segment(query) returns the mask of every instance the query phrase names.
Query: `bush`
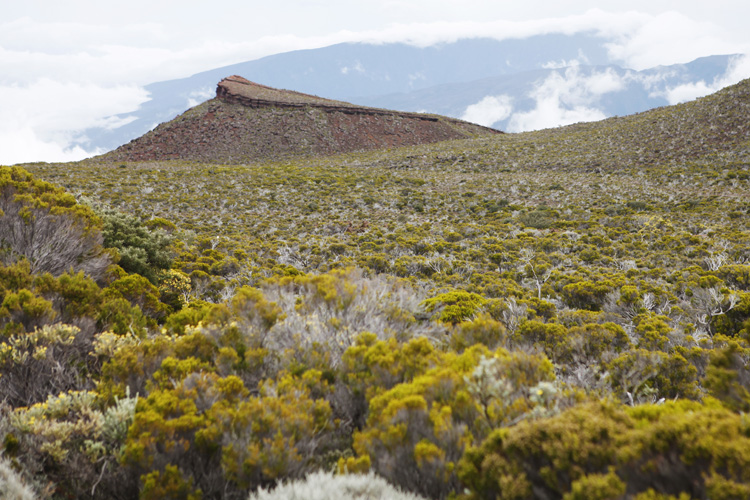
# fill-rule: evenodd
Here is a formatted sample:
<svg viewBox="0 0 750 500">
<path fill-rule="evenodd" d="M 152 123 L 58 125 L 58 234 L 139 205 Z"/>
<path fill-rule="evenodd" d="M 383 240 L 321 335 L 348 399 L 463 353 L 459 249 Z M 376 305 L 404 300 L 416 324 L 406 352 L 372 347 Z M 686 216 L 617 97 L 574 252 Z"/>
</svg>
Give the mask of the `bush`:
<svg viewBox="0 0 750 500">
<path fill-rule="evenodd" d="M 470 499 L 515 499 L 535 497 L 554 498 L 578 498 L 585 489 L 591 488 L 592 494 L 612 493 L 617 498 L 625 490 L 628 495 L 687 495 L 691 498 L 744 498 L 750 488 L 750 457 L 746 452 L 750 443 L 747 418 L 731 412 L 714 403 L 705 405 L 684 401 L 659 405 L 644 405 L 625 410 L 608 402 L 580 405 L 549 419 L 522 422 L 516 426 L 495 431 L 479 446 L 468 449 L 458 468 L 458 475 L 470 492 Z"/>
<path fill-rule="evenodd" d="M 236 495 L 238 491 L 271 485 L 283 478 L 298 478 L 320 466 L 318 461 L 330 444 L 330 433 L 333 427 L 329 403 L 319 397 L 327 393 L 326 385 L 318 371 L 307 371 L 300 376 L 282 375 L 277 382 L 268 380 L 263 382 L 257 395 L 252 395 L 237 376 L 220 377 L 214 373 L 209 363 L 193 358 L 179 359 L 167 356 L 152 377 L 158 385 L 139 404 L 129 433 L 124 456 L 125 464 L 141 475 L 142 486 L 156 499 L 158 493 L 177 488 L 183 495 Z"/>
<path fill-rule="evenodd" d="M 0 262 L 8 266 L 23 258 L 29 262 L 31 274 L 47 272 L 57 276 L 68 270 L 81 271 L 97 280 L 102 277 L 111 260 L 103 248 L 100 221 L 88 207 L 77 204 L 74 197 L 63 190 L 48 183 L 37 180 L 26 171 L 18 167 L 0 167 Z"/>
<path fill-rule="evenodd" d="M 37 497 L 31 488 L 28 487 L 21 477 L 12 467 L 9 461 L 4 458 L 0 457 L 0 491 L 4 500 L 36 500 Z"/>
<path fill-rule="evenodd" d="M 435 297 L 425 300 L 423 304 L 428 312 L 439 311 L 439 320 L 445 323 L 457 324 L 463 321 L 471 319 L 478 313 L 480 308 L 486 303 L 486 299 L 475 293 L 471 293 L 461 290 L 457 290 L 441 294 Z"/>
<path fill-rule="evenodd" d="M 607 280 L 597 281 L 598 282 L 584 281 L 569 284 L 564 286 L 562 292 L 563 298 L 570 307 L 595 311 L 599 311 L 604 303 L 608 294 L 612 291 L 614 285 Z"/>
<path fill-rule="evenodd" d="M 119 265 L 129 273 L 137 273 L 147 278 L 151 283 L 157 284 L 160 273 L 170 268 L 173 256 L 170 247 L 175 238 L 164 230 L 166 224 L 145 224 L 137 217 L 123 213 L 111 208 L 100 208 L 99 213 L 103 221 L 103 243 L 107 248 L 116 248 L 120 256 Z"/>
<path fill-rule="evenodd" d="M 302 480 L 292 481 L 281 484 L 272 490 L 260 489 L 256 492 L 249 495 L 248 500 L 329 500 L 333 499 L 342 500 L 423 500 L 420 496 L 410 493 L 403 492 L 390 484 L 382 478 L 372 473 L 366 474 L 350 474 L 336 475 L 319 471 L 308 475 Z"/>
<path fill-rule="evenodd" d="M 729 408 L 735 411 L 750 412 L 750 366 L 747 361 L 748 349 L 743 349 L 738 342 L 730 341 L 724 348 L 714 350 L 711 354 L 705 384 L 710 394 L 720 400 Z"/>
<path fill-rule="evenodd" d="M 101 408 L 97 403 L 95 393 L 88 391 L 69 391 L 49 396 L 45 401 L 27 407 L 21 407 L 0 419 L 0 432 L 3 436 L 6 453 L 12 454 L 15 463 L 20 464 L 36 483 L 56 497 L 116 499 L 129 499 L 137 495 L 136 478 L 118 464 L 128 427 L 132 422 L 136 399 L 127 397 L 117 400 L 111 407 Z"/>
<path fill-rule="evenodd" d="M 467 444 L 484 436 L 494 425 L 508 425 L 537 409 L 540 413 L 554 405 L 554 389 L 547 391 L 539 383 L 553 380 L 552 364 L 543 357 L 518 353 L 509 353 L 502 348 L 492 354 L 485 346 L 477 345 L 458 355 L 450 353 L 441 356 L 436 367 L 370 399 L 369 414 L 365 427 L 354 435 L 354 447 L 358 457 L 340 461 L 340 469 L 359 471 L 369 467 L 392 483 L 430 498 L 445 498 L 459 490 L 455 467 Z"/>
<path fill-rule="evenodd" d="M 0 390 L 5 401 L 15 406 L 24 406 L 43 401 L 49 396 L 66 390 L 85 389 L 92 385 L 90 369 L 94 361 L 89 355 L 91 347 L 91 337 L 82 334 L 77 327 L 58 323 L 54 325 L 46 325 L 31 332 L 18 333 L 4 339 L 0 346 Z"/>
</svg>

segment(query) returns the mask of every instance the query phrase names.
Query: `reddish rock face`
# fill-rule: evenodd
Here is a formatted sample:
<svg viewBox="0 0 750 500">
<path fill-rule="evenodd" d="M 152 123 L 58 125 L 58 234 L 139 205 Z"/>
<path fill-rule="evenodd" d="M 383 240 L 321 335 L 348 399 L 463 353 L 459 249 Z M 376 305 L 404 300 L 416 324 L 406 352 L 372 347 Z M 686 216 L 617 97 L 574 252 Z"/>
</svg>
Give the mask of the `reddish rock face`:
<svg viewBox="0 0 750 500">
<path fill-rule="evenodd" d="M 496 130 L 443 116 L 402 112 L 363 107 L 297 92 L 276 89 L 251 82 L 239 76 L 230 76 L 217 84 L 217 97 L 187 111 L 172 121 L 159 125 L 156 129 L 108 154 L 103 158 L 114 161 L 134 161 L 176 159 L 222 163 L 234 163 L 290 156 L 331 154 L 415 145 L 501 133 Z"/>
</svg>

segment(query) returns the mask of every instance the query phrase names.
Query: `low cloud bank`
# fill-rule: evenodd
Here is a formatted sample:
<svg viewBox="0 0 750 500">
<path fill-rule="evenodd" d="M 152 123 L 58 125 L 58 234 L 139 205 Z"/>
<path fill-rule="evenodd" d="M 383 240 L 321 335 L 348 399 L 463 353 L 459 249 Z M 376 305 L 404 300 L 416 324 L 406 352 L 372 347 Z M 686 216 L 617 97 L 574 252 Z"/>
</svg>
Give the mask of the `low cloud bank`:
<svg viewBox="0 0 750 500">
<path fill-rule="evenodd" d="M 225 29 L 221 32 L 205 31 L 197 38 L 192 30 L 162 23 L 129 22 L 101 25 L 90 22 L 43 22 L 29 16 L 0 22 L 0 159 L 0 164 L 42 160 L 53 161 L 77 159 L 97 152 L 70 147 L 76 134 L 88 127 L 118 125 L 104 117 L 135 110 L 147 97 L 141 86 L 148 83 L 183 77 L 197 72 L 292 50 L 317 48 L 345 42 L 386 43 L 398 42 L 426 46 L 468 38 L 523 39 L 535 35 L 555 33 L 568 34 L 595 32 L 610 41 L 607 46 L 611 59 L 633 69 L 689 61 L 704 55 L 750 52 L 750 47 L 730 42 L 718 25 L 695 20 L 674 11 L 656 15 L 634 12 L 609 12 L 597 8 L 578 15 L 522 21 L 400 23 L 379 29 L 343 30 L 320 33 L 309 32 L 304 36 L 286 34 L 247 39 Z M 533 90 L 537 108 L 512 115 L 513 103 L 503 96 L 488 96 L 466 109 L 467 119 L 481 123 L 510 117 L 512 130 L 520 131 L 604 117 L 586 92 L 596 95 L 617 83 L 607 74 L 585 79 L 566 70 Z M 665 97 L 673 103 L 704 95 L 750 74 L 747 58 L 738 61 L 735 73 L 719 81 L 684 85 L 670 89 Z M 551 61 L 552 67 L 585 61 Z M 362 71 L 356 66 L 341 71 Z"/>
<path fill-rule="evenodd" d="M 630 84 L 640 85 L 649 96 L 663 98 L 670 104 L 676 104 L 692 100 L 712 93 L 750 77 L 750 55 L 741 55 L 732 59 L 725 73 L 708 82 L 702 80 L 673 86 L 666 85 L 666 81 L 673 76 L 669 70 L 642 73 L 626 70 L 620 73 L 610 69 L 585 73 L 574 60 L 574 65 L 564 69 L 554 71 L 534 86 L 526 95 L 534 103 L 532 109 L 514 109 L 511 98 L 506 95 L 490 95 L 467 107 L 462 116 L 465 120 L 488 126 L 497 126 L 501 121 L 504 129 L 509 132 L 521 132 L 567 125 L 574 123 L 600 120 L 608 117 L 601 104 L 602 98 L 608 94 L 625 90 Z"/>
<path fill-rule="evenodd" d="M 488 126 L 509 118 L 505 129 L 510 132 L 520 132 L 553 127 L 585 121 L 592 121 L 606 118 L 605 114 L 595 106 L 602 95 L 624 89 L 626 85 L 626 79 L 610 69 L 585 75 L 577 64 L 562 71 L 554 71 L 532 89 L 527 96 L 535 102 L 534 108 L 526 111 L 514 110 L 509 95 L 487 96 L 478 102 L 467 107 L 462 117 L 463 119 Z"/>
<path fill-rule="evenodd" d="M 716 78 L 710 83 L 702 81 L 685 84 L 669 88 L 664 92 L 664 96 L 670 104 L 676 104 L 696 99 L 715 92 L 723 88 L 737 83 L 744 79 L 750 78 L 750 56 L 746 55 L 741 55 L 734 58 L 725 74 Z"/>
<path fill-rule="evenodd" d="M 75 161 L 101 152 L 96 150 L 88 151 L 80 147 L 70 147 L 71 142 L 85 129 L 91 127 L 113 128 L 124 125 L 128 121 L 117 119 L 113 115 L 133 110 L 148 98 L 148 92 L 137 86 L 103 86 L 94 84 L 62 83 L 47 79 L 40 79 L 28 85 L 0 85 L 0 165 L 34 161 Z"/>
<path fill-rule="evenodd" d="M 471 122 L 486 126 L 490 126 L 509 117 L 513 111 L 512 100 L 508 95 L 501 95 L 497 96 L 487 96 L 478 102 L 467 107 L 461 119 Z"/>
</svg>

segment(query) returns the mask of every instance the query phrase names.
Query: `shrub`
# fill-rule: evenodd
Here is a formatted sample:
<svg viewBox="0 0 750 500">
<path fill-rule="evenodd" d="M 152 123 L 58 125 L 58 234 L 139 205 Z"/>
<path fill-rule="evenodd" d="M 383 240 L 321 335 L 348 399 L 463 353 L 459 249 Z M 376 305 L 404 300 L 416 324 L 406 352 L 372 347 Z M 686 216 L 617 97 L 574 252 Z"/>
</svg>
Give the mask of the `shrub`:
<svg viewBox="0 0 750 500">
<path fill-rule="evenodd" d="M 320 466 L 319 460 L 331 444 L 330 439 L 332 427 L 330 404 L 322 398 L 329 390 L 319 371 L 310 370 L 297 377 L 283 373 L 277 381 L 267 380 L 262 383 L 257 394 L 252 395 L 237 376 L 220 377 L 213 372 L 210 363 L 194 358 L 179 359 L 167 356 L 153 376 L 156 387 L 138 405 L 133 424 L 129 430 L 123 463 L 140 474 L 143 489 L 156 499 L 157 493 L 177 489 L 181 495 L 237 495 L 239 491 L 275 484 L 279 479 L 300 477 Z"/>
<path fill-rule="evenodd" d="M 0 346 L 0 388 L 4 400 L 15 406 L 25 406 L 45 400 L 50 395 L 68 390 L 85 389 L 92 385 L 90 368 L 94 361 L 89 355 L 91 344 L 91 338 L 81 334 L 77 327 L 58 323 L 54 325 L 46 325 L 33 331 L 14 334 L 4 339 Z"/>
<path fill-rule="evenodd" d="M 495 431 L 479 446 L 468 449 L 458 468 L 458 475 L 470 492 L 469 498 L 501 499 L 538 497 L 555 498 L 578 498 L 588 487 L 595 496 L 610 491 L 616 497 L 626 491 L 628 495 L 644 494 L 643 498 L 659 498 L 651 495 L 687 495 L 691 498 L 734 498 L 741 497 L 750 485 L 750 458 L 745 451 L 750 442 L 746 419 L 715 404 L 701 405 L 690 401 L 660 405 L 643 405 L 627 410 L 609 403 L 579 405 L 551 418 L 520 423 L 516 426 Z"/>
<path fill-rule="evenodd" d="M 565 302 L 571 307 L 596 311 L 600 310 L 606 299 L 607 294 L 611 292 L 613 288 L 613 284 L 605 279 L 597 282 L 583 281 L 569 284 L 564 286 L 562 292 Z"/>
<path fill-rule="evenodd" d="M 268 333 L 264 346 L 279 353 L 289 349 L 301 352 L 323 349 L 327 354 L 329 368 L 339 368 L 345 350 L 355 344 L 357 337 L 366 331 L 383 340 L 394 337 L 401 341 L 414 337 L 443 338 L 444 328 L 434 323 L 426 321 L 420 295 L 407 283 L 395 279 L 378 276 L 365 278 L 361 269 L 347 268 L 318 275 L 287 276 L 270 280 L 261 286 L 263 301 L 250 300 L 250 304 L 256 301 L 260 309 L 255 312 L 250 311 L 254 321 L 261 320 L 266 313 L 280 309 L 271 315 L 277 318 Z M 272 308 L 264 313 L 263 308 Z"/>
<path fill-rule="evenodd" d="M 343 500 L 423 500 L 420 496 L 402 491 L 391 485 L 382 478 L 372 473 L 364 474 L 350 474 L 336 475 L 319 471 L 307 475 L 304 479 L 286 482 L 279 485 L 273 490 L 260 489 L 256 492 L 249 495 L 248 500 L 328 500 L 332 499 Z"/>
<path fill-rule="evenodd" d="M 460 488 L 454 469 L 467 444 L 484 436 L 492 426 L 509 424 L 526 414 L 553 402 L 553 397 L 533 400 L 541 381 L 553 380 L 552 365 L 544 357 L 508 352 L 501 348 L 492 355 L 485 346 L 477 345 L 458 355 L 451 353 L 444 355 L 437 366 L 414 378 L 370 399 L 369 414 L 365 427 L 354 435 L 354 448 L 359 457 L 340 461 L 340 468 L 356 471 L 370 467 L 392 483 L 431 498 L 444 498 Z"/>
<path fill-rule="evenodd" d="M 746 361 L 748 350 L 741 348 L 737 341 L 729 341 L 726 346 L 720 349 L 716 349 L 711 353 L 709 366 L 707 370 L 705 385 L 709 393 L 721 401 L 731 410 L 746 412 L 750 411 L 750 367 Z"/>
<path fill-rule="evenodd" d="M 155 319 L 161 319 L 168 313 L 169 307 L 160 301 L 159 290 L 150 282 L 144 277 L 136 274 L 132 274 L 116 280 L 109 285 L 104 291 L 104 297 L 108 300 L 121 299 L 126 299 L 134 306 L 136 306 L 148 316 Z"/>
<path fill-rule="evenodd" d="M 49 396 L 45 401 L 30 406 L 15 409 L 12 414 L 0 420 L 0 429 L 3 433 L 6 452 L 12 452 L 15 462 L 22 465 L 24 470 L 33 476 L 35 481 L 56 497 L 77 498 L 99 498 L 128 499 L 137 495 L 136 479 L 117 463 L 124 445 L 128 426 L 132 423 L 136 399 L 127 397 L 116 400 L 112 406 L 105 408 L 98 407 L 95 393 L 88 391 L 69 391 Z"/>
<path fill-rule="evenodd" d="M 218 422 L 222 422 L 222 465 L 227 477 L 241 489 L 253 489 L 258 486 L 266 486 L 286 478 L 290 479 L 301 477 L 320 466 L 319 461 L 333 444 L 330 440 L 333 427 L 330 404 L 326 401 L 315 397 L 316 393 L 321 397 L 329 390 L 319 371 L 309 370 L 300 377 L 288 375 L 281 376 L 278 382 L 265 381 L 261 387 L 259 397 L 244 398 L 236 403 L 228 399 L 212 409 Z"/>
<path fill-rule="evenodd" d="M 481 315 L 471 321 L 465 321 L 456 325 L 450 340 L 451 347 L 457 351 L 462 352 L 466 349 L 476 344 L 482 344 L 491 349 L 507 346 L 508 338 L 507 332 L 505 326 L 499 322 L 486 315 Z"/>
<path fill-rule="evenodd" d="M 76 203 L 75 198 L 61 189 L 36 179 L 20 167 L 0 167 L 0 263 L 10 265 L 22 258 L 29 262 L 31 274 L 47 272 L 57 276 L 70 269 L 83 272 L 97 280 L 102 277 L 111 260 L 102 247 L 103 240 L 100 231 L 100 221 L 89 208 Z"/>
<path fill-rule="evenodd" d="M 341 377 L 351 398 L 338 410 L 347 415 L 355 428 L 362 428 L 367 413 L 368 403 L 372 398 L 392 388 L 398 384 L 411 381 L 439 363 L 441 356 L 429 340 L 423 337 L 412 339 L 405 343 L 400 343 L 394 338 L 379 341 L 376 335 L 367 332 L 360 335 L 353 346 L 347 349 L 342 358 L 342 372 Z"/>
<path fill-rule="evenodd" d="M 37 496 L 30 487 L 26 484 L 22 478 L 13 468 L 7 459 L 0 457 L 0 491 L 5 500 L 36 500 Z"/>
<path fill-rule="evenodd" d="M 52 307 L 52 303 L 44 298 L 38 296 L 33 292 L 27 289 L 21 289 L 17 291 L 6 293 L 4 299 L 0 305 L 0 325 L 4 325 L 1 333 L 8 335 L 15 333 L 21 333 L 49 323 L 53 320 L 56 314 Z"/>
<path fill-rule="evenodd" d="M 103 237 L 103 243 L 106 247 L 117 249 L 120 257 L 118 264 L 129 273 L 137 273 L 147 278 L 151 283 L 156 284 L 161 272 L 170 268 L 173 256 L 170 248 L 174 238 L 163 229 L 166 225 L 157 223 L 145 224 L 137 217 L 120 212 L 112 208 L 99 208 L 99 214 L 103 221 L 102 233 Z"/>
<path fill-rule="evenodd" d="M 698 399 L 700 395 L 698 384 L 698 375 L 696 367 L 690 363 L 679 353 L 668 354 L 660 351 L 651 351 L 643 349 L 632 349 L 621 354 L 606 365 L 610 373 L 610 382 L 613 390 L 626 402 L 634 403 L 655 402 L 661 398 L 681 398 Z"/>
<path fill-rule="evenodd" d="M 428 312 L 439 311 L 439 320 L 445 323 L 456 324 L 472 318 L 478 313 L 480 308 L 486 303 L 486 299 L 477 294 L 459 290 L 444 293 L 432 298 L 425 300 L 423 304 Z"/>
</svg>

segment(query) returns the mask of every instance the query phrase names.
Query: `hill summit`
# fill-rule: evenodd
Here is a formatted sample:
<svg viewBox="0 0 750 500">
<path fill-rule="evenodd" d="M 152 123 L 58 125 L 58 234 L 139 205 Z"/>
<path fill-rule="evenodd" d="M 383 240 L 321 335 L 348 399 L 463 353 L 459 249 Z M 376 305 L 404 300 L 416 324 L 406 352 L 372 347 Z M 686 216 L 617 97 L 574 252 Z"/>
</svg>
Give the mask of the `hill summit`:
<svg viewBox="0 0 750 500">
<path fill-rule="evenodd" d="M 241 162 L 280 157 L 308 155 L 323 155 L 424 144 L 501 133 L 497 130 L 438 115 L 395 111 L 365 107 L 292 91 L 276 89 L 255 83 L 239 76 L 231 76 L 220 81 L 217 86 L 216 97 L 157 127 L 143 136 L 105 155 L 103 159 L 115 161 L 135 161 L 176 159 L 225 163 Z"/>
</svg>

